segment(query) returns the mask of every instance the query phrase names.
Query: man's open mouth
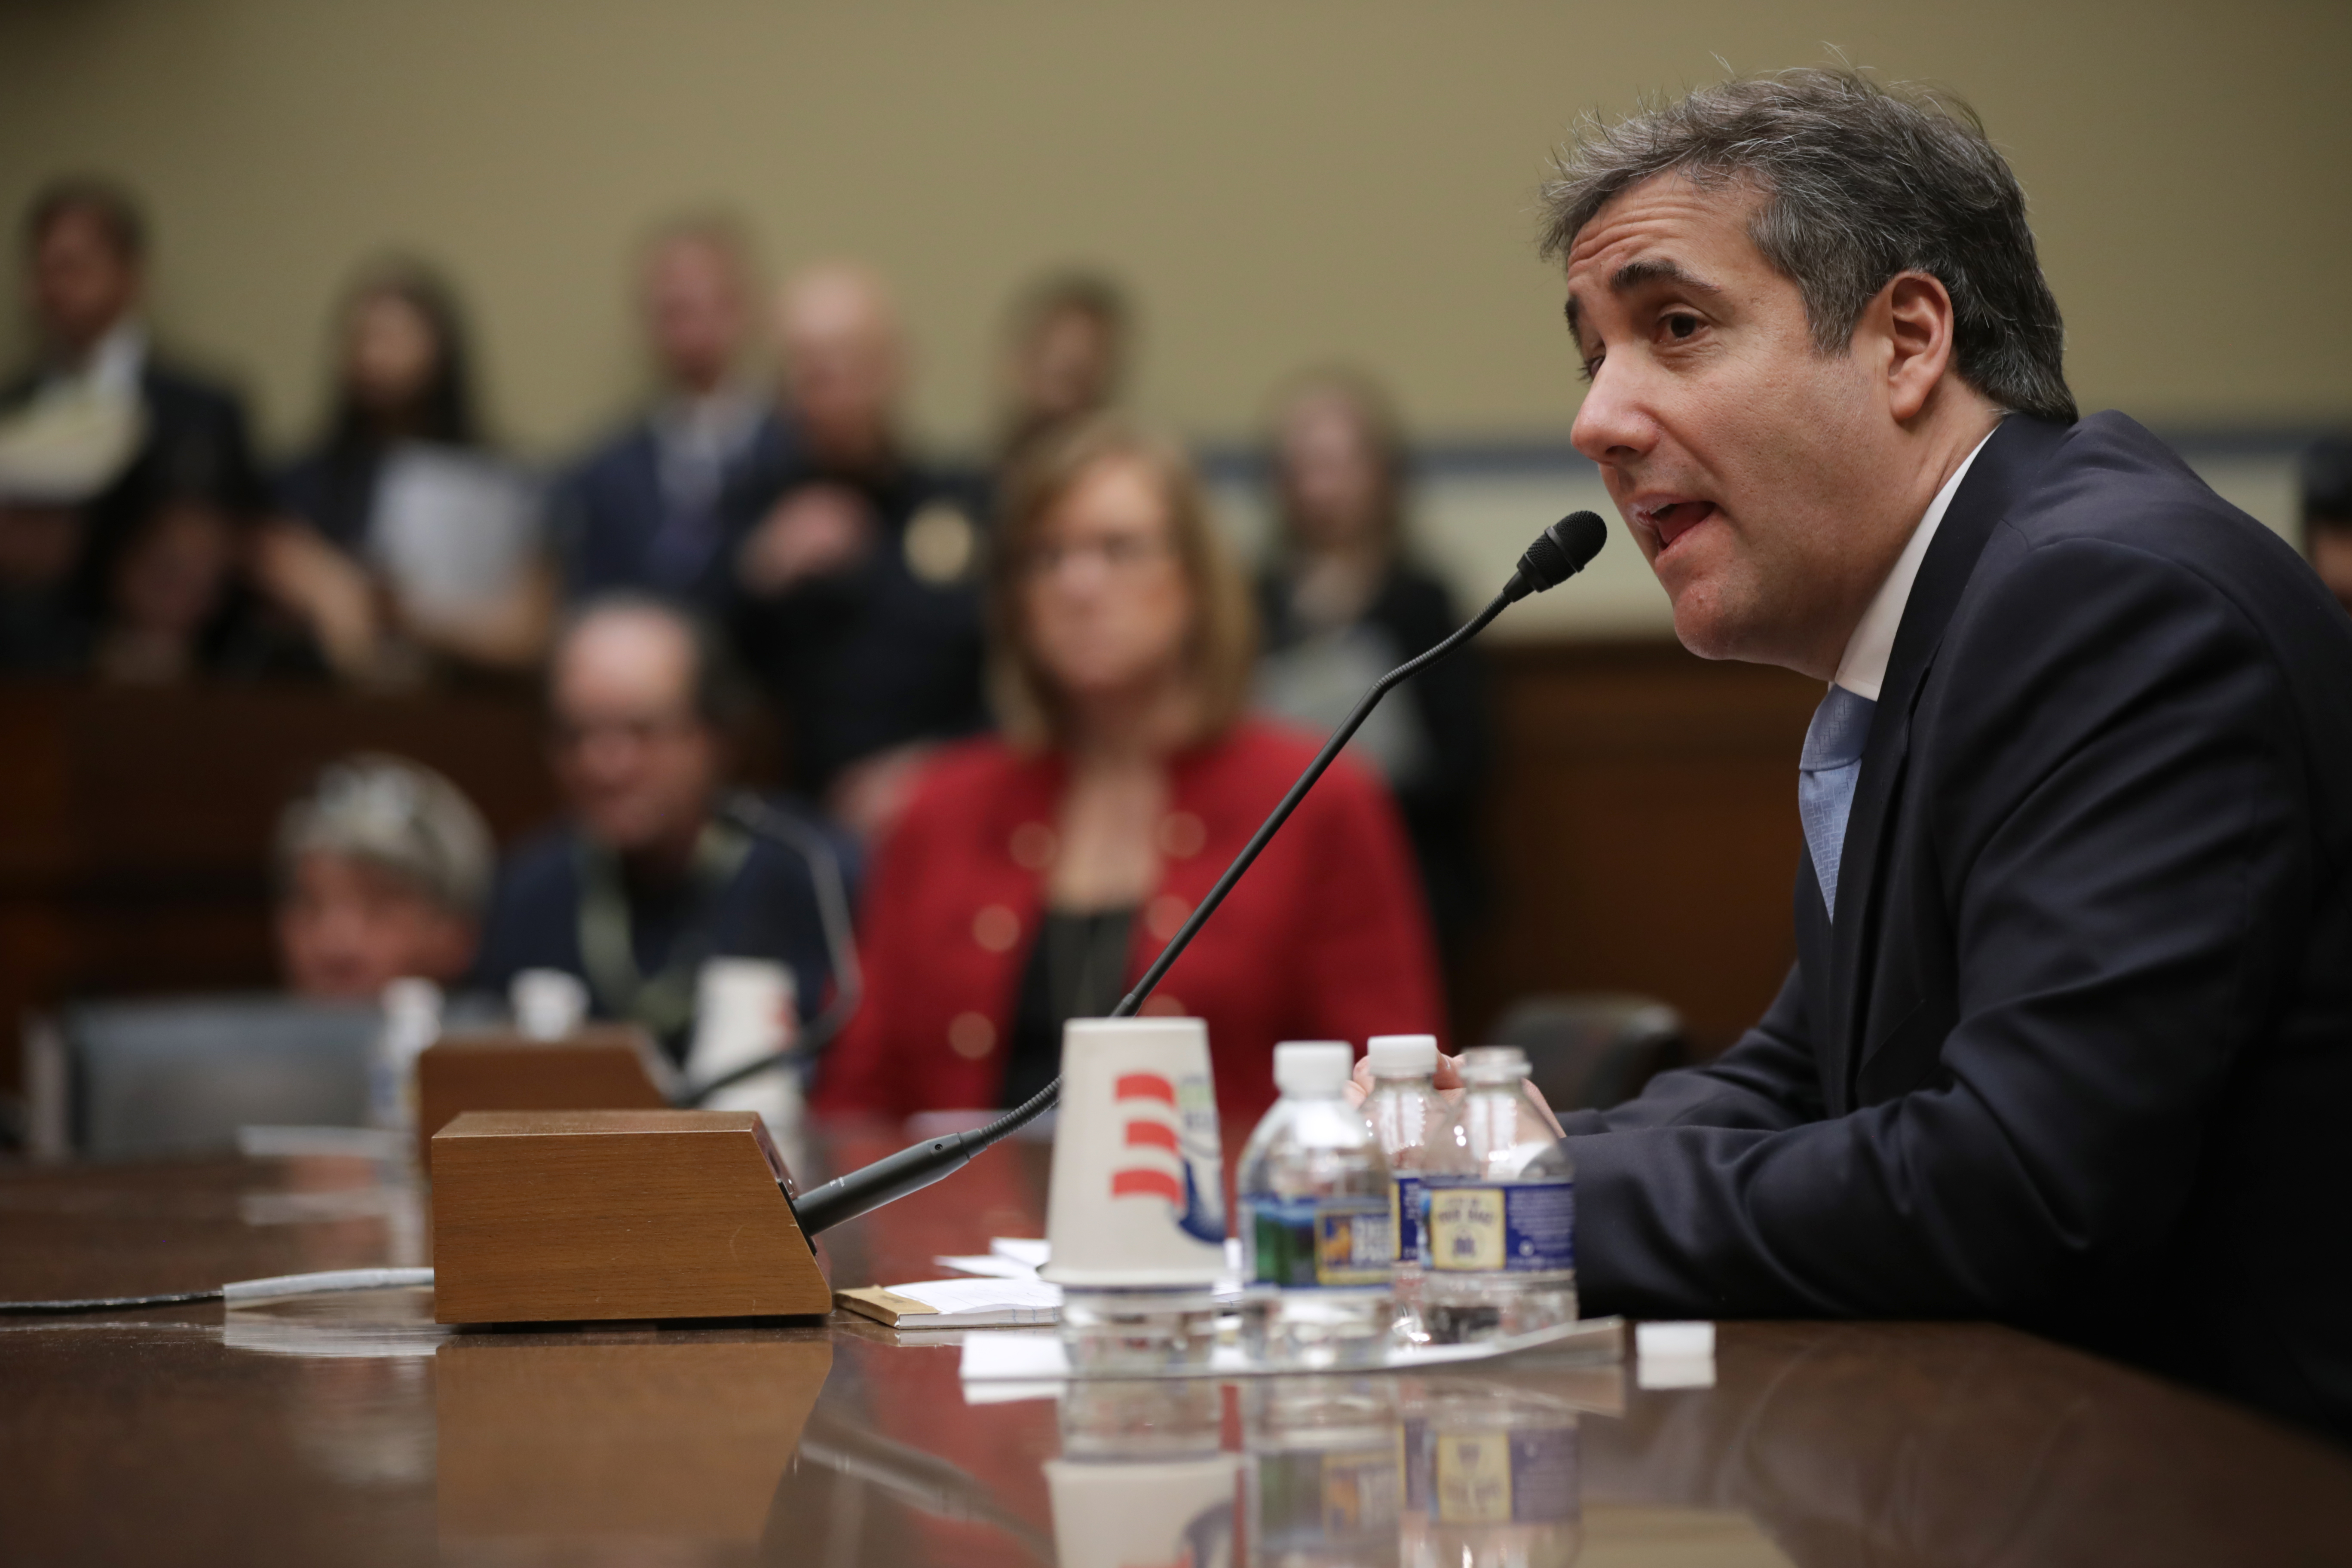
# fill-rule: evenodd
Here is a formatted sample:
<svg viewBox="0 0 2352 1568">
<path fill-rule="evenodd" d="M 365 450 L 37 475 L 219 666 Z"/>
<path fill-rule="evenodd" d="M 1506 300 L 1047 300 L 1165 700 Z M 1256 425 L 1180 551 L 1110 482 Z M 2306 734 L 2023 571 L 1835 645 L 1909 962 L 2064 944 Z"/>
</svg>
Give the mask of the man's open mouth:
<svg viewBox="0 0 2352 1568">
<path fill-rule="evenodd" d="M 1664 500 L 1640 508 L 1640 514 L 1654 533 L 1661 553 L 1672 548 L 1680 538 L 1717 512 L 1714 502 L 1699 500 Z"/>
</svg>

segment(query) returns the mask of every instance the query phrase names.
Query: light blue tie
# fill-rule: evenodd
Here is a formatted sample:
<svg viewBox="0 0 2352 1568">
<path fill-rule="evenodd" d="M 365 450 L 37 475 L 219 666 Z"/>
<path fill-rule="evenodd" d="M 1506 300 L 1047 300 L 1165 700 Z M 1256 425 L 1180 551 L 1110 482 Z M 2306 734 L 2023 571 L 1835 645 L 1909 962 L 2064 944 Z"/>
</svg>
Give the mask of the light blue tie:
<svg viewBox="0 0 2352 1568">
<path fill-rule="evenodd" d="M 1843 688 L 1832 685 L 1811 721 L 1801 756 L 1799 791 L 1801 818 L 1825 906 L 1833 917 L 1844 837 L 1876 703 Z"/>
</svg>

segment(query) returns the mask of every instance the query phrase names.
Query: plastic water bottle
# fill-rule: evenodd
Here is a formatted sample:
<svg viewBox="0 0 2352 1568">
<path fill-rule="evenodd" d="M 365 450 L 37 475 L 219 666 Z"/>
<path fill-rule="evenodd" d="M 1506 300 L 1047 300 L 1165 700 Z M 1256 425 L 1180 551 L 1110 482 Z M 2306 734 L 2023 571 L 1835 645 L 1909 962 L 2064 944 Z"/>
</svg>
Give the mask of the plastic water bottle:
<svg viewBox="0 0 2352 1568">
<path fill-rule="evenodd" d="M 1424 1163 L 1423 1219 L 1427 1271 L 1423 1283 L 1423 1319 L 1433 1342 L 1449 1343 L 1517 1335 L 1574 1321 L 1578 1317 L 1573 1245 L 1574 1197 L 1572 1168 L 1558 1140 L 1521 1089 L 1529 1069 L 1524 1053 L 1515 1047 L 1486 1047 L 1466 1052 L 1460 1061 L 1465 1090 L 1432 1141 Z"/>
<path fill-rule="evenodd" d="M 1375 1083 L 1362 1108 L 1374 1131 L 1391 1172 L 1391 1219 L 1396 1243 L 1393 1289 L 1395 1330 L 1400 1338 L 1410 1342 L 1425 1342 L 1428 1334 L 1422 1321 L 1421 1296 L 1424 1268 L 1421 1235 L 1422 1174 L 1428 1143 L 1448 1114 L 1446 1104 L 1432 1085 L 1438 1052 L 1434 1035 L 1373 1036 L 1366 1051 Z"/>
<path fill-rule="evenodd" d="M 444 996 L 438 984 L 422 978 L 402 978 L 388 983 L 381 994 L 383 1021 L 370 1054 L 368 1070 L 370 1120 L 375 1126 L 404 1132 L 415 1131 L 417 1112 L 414 1073 L 417 1058 L 441 1034 Z"/>
<path fill-rule="evenodd" d="M 1243 1154 L 1238 1173 L 1244 1279 L 1252 1299 L 1244 1318 L 1245 1343 L 1255 1360 L 1307 1367 L 1369 1365 L 1383 1358 L 1392 1327 L 1391 1283 L 1394 1252 L 1390 1172 L 1370 1122 L 1345 1100 L 1354 1053 L 1344 1042 L 1292 1042 L 1276 1047 L 1275 1078 L 1283 1097 L 1258 1124 Z"/>
</svg>

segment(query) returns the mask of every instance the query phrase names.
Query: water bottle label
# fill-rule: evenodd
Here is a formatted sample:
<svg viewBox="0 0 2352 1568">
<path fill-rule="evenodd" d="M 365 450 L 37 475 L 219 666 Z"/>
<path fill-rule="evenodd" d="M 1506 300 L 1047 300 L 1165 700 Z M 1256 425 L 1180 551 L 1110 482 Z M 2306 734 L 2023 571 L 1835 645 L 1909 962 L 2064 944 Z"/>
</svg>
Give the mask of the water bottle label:
<svg viewBox="0 0 2352 1568">
<path fill-rule="evenodd" d="M 1458 1184 L 1433 1177 L 1424 1181 L 1427 1265 L 1434 1270 L 1470 1272 L 1548 1272 L 1573 1268 L 1573 1181 L 1562 1179 L 1491 1185 Z"/>
<path fill-rule="evenodd" d="M 1419 1262 L 1422 1255 L 1422 1226 L 1423 1180 L 1418 1173 L 1398 1173 L 1392 1180 L 1391 1205 L 1391 1226 L 1396 1240 L 1395 1259 L 1399 1262 Z"/>
<path fill-rule="evenodd" d="M 1255 1195 L 1245 1200 L 1254 1245 L 1254 1283 L 1290 1289 L 1387 1286 L 1391 1279 L 1394 1253 L 1393 1231 L 1388 1205 L 1377 1197 L 1284 1198 Z"/>
</svg>

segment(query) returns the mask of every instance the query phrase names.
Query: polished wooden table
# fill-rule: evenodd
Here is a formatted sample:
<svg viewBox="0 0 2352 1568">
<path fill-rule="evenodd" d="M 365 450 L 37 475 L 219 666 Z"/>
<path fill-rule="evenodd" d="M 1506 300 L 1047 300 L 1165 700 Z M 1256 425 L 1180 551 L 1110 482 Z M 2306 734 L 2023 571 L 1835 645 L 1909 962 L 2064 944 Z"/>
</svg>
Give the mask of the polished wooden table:
<svg viewBox="0 0 2352 1568">
<path fill-rule="evenodd" d="M 740 1325 L 454 1333 L 433 1325 L 424 1292 L 382 1291 L 235 1310 L 208 1306 L 59 1321 L 0 1320 L 0 1563 L 894 1564 L 1526 1563 L 1530 1565 L 2352 1563 L 2352 1455 L 2213 1399 L 2011 1331 L 1979 1324 L 1723 1324 L 1713 1386 L 1645 1390 L 1633 1371 L 1518 1359 L 1473 1376 L 1084 1385 L 1073 1396 L 971 1401 L 950 1336 L 903 1335 L 841 1315 L 821 1326 Z M 421 1259 L 417 1194 L 362 1161 L 308 1159 L 0 1172 L 0 1300 L 157 1291 L 281 1272 Z M 1016 1142 L 992 1152 L 956 1178 L 825 1238 L 836 1285 L 937 1277 L 930 1257 L 1039 1229 L 1045 1151 Z M 845 1131 L 819 1151 L 842 1166 L 895 1147 L 894 1133 Z"/>
</svg>

